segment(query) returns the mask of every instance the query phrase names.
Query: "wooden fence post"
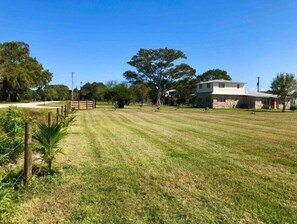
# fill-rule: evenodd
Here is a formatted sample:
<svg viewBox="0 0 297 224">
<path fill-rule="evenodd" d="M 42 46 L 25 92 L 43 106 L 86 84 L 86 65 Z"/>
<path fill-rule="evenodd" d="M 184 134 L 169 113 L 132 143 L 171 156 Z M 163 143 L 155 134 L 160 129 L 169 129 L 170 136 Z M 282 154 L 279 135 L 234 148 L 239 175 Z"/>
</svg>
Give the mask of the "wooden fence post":
<svg viewBox="0 0 297 224">
<path fill-rule="evenodd" d="M 56 123 L 59 124 L 59 108 L 57 108 L 56 117 Z"/>
<path fill-rule="evenodd" d="M 64 111 L 64 116 L 66 119 L 67 114 L 66 116 L 66 108 L 67 110 L 66 105 L 65 103 L 64 109 L 63 113 Z"/>
<path fill-rule="evenodd" d="M 86 101 L 86 110 L 88 110 L 88 101 Z"/>
<path fill-rule="evenodd" d="M 80 110 L 80 101 L 78 99 L 78 110 Z"/>
<path fill-rule="evenodd" d="M 30 123 L 26 122 L 25 125 L 25 137 L 24 162 L 24 183 L 25 187 L 28 187 L 29 182 L 31 177 L 32 177 L 32 129 Z"/>
<path fill-rule="evenodd" d="M 61 106 L 61 115 L 64 116 L 64 108 L 65 107 Z"/>
<path fill-rule="evenodd" d="M 48 127 L 51 127 L 52 125 L 52 112 L 48 112 Z"/>
</svg>

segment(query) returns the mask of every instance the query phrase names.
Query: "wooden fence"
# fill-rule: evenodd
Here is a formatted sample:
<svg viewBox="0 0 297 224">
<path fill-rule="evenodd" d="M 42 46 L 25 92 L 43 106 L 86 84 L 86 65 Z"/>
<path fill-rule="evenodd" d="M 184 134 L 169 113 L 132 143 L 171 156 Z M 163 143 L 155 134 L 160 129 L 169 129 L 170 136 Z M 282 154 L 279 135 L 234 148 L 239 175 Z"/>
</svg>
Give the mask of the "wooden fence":
<svg viewBox="0 0 297 224">
<path fill-rule="evenodd" d="M 85 110 L 92 109 L 96 108 L 96 102 L 94 101 L 70 101 L 70 108 L 74 108 L 78 110 Z"/>
</svg>

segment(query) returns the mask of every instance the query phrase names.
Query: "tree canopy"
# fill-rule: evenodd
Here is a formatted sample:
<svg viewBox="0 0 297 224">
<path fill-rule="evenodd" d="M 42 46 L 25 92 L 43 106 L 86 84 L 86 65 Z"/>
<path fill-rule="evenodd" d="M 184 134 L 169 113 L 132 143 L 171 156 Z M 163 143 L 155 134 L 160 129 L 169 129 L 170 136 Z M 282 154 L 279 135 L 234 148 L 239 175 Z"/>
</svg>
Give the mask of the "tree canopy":
<svg viewBox="0 0 297 224">
<path fill-rule="evenodd" d="M 297 90 L 297 81 L 295 78 L 294 74 L 284 73 L 279 73 L 273 80 L 271 83 L 271 89 L 272 93 L 277 94 L 280 98 L 281 102 L 283 105 L 283 113 L 285 110 L 286 106 L 289 101 L 291 96 L 294 95 Z"/>
<path fill-rule="evenodd" d="M 197 76 L 197 81 L 199 82 L 203 82 L 210 81 L 218 79 L 228 80 L 232 80 L 232 79 L 227 73 L 225 70 L 217 69 L 212 69 L 210 70 L 209 70 L 200 75 Z"/>
<path fill-rule="evenodd" d="M 104 96 L 108 89 L 103 83 L 99 82 L 99 83 L 96 82 L 90 83 L 89 82 L 85 84 L 81 87 L 80 93 L 82 98 L 85 99 L 99 100 L 103 100 L 104 98 Z"/>
<path fill-rule="evenodd" d="M 127 86 L 122 84 L 118 84 L 110 88 L 105 94 L 105 99 L 113 101 L 116 101 L 117 103 L 118 108 L 124 108 L 124 106 L 129 104 L 132 99 L 135 98 L 133 90 Z"/>
<path fill-rule="evenodd" d="M 30 88 L 46 85 L 52 78 L 52 74 L 48 70 L 44 70 L 43 66 L 37 60 L 37 59 L 30 56 L 29 45 L 23 42 L 7 42 L 3 43 L 0 43 L 0 78 L 1 83 L 2 97 L 9 101 L 15 101 L 20 100 L 21 94 L 25 92 Z"/>
<path fill-rule="evenodd" d="M 150 83 L 151 87 L 156 93 L 156 101 L 157 105 L 161 105 L 161 96 L 164 91 L 170 83 L 182 79 L 192 77 L 195 75 L 195 69 L 188 65 L 184 63 L 179 64 L 175 66 L 174 62 L 179 59 L 187 59 L 186 55 L 181 51 L 172 49 L 164 48 L 158 49 L 140 49 L 137 54 L 133 56 L 131 60 L 126 63 L 136 68 L 136 71 L 127 71 L 123 74 L 126 79 L 133 83 L 140 83 L 146 80 Z"/>
</svg>

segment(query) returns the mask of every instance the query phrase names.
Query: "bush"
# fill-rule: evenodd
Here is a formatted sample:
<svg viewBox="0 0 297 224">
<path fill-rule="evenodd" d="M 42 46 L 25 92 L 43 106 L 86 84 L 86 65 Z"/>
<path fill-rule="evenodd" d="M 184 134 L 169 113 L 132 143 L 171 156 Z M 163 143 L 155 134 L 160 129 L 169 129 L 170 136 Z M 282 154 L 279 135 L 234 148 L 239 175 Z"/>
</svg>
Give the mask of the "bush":
<svg viewBox="0 0 297 224">
<path fill-rule="evenodd" d="M 293 111 L 297 110 L 297 105 L 291 105 L 290 108 L 291 111 Z"/>
<path fill-rule="evenodd" d="M 17 158 L 21 153 L 23 148 L 24 140 L 24 125 L 26 118 L 26 117 L 21 111 L 16 108 L 12 107 L 10 107 L 7 111 L 5 115 L 1 118 L 0 122 L 1 126 L 1 132 L 3 133 L 0 139 L 0 164 L 7 163 L 13 161 L 15 162 Z"/>
</svg>

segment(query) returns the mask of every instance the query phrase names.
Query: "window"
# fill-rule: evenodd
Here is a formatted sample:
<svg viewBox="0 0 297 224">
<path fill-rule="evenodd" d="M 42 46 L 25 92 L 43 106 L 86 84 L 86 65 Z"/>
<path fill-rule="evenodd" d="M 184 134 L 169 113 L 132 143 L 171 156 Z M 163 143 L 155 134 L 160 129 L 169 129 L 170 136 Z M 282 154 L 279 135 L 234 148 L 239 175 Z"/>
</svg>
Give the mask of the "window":
<svg viewBox="0 0 297 224">
<path fill-rule="evenodd" d="M 217 102 L 226 102 L 226 98 L 222 97 L 218 97 L 220 98 L 217 98 Z"/>
<path fill-rule="evenodd" d="M 237 84 L 237 88 L 239 89 L 240 88 L 240 84 Z"/>
<path fill-rule="evenodd" d="M 210 88 L 210 83 L 207 83 L 207 88 Z"/>
<path fill-rule="evenodd" d="M 225 88 L 225 83 L 219 83 L 219 88 Z"/>
<path fill-rule="evenodd" d="M 262 104 L 264 105 L 268 105 L 269 103 L 269 98 L 262 98 Z"/>
<path fill-rule="evenodd" d="M 203 85 L 204 84 L 199 84 L 199 89 L 202 89 Z"/>
</svg>

